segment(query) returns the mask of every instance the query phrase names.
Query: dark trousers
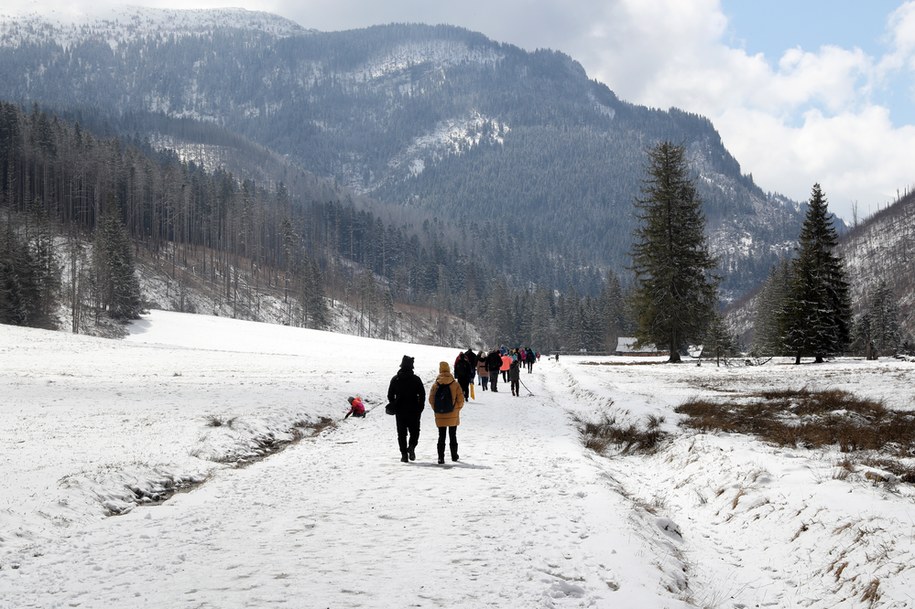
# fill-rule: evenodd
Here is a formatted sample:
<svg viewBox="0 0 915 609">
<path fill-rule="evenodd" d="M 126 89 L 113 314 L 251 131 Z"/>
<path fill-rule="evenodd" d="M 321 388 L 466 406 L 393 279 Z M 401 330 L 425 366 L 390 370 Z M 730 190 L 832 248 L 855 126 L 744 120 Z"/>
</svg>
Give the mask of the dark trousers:
<svg viewBox="0 0 915 609">
<path fill-rule="evenodd" d="M 470 379 L 457 379 L 459 386 L 462 390 L 464 398 L 466 402 L 469 398 L 469 389 Z"/>
<path fill-rule="evenodd" d="M 412 413 L 403 414 L 398 413 L 395 415 L 397 428 L 398 444 L 402 454 L 411 449 L 415 449 L 417 444 L 420 432 L 420 415 Z"/>
<path fill-rule="evenodd" d="M 437 446 L 438 454 L 440 460 L 444 460 L 446 431 L 450 437 L 450 449 L 452 461 L 458 461 L 458 447 L 456 434 L 457 426 L 451 426 L 449 427 L 438 427 L 439 434 Z"/>
<path fill-rule="evenodd" d="M 512 395 L 516 396 L 520 396 L 520 380 L 510 380 L 510 384 Z"/>
<path fill-rule="evenodd" d="M 498 369 L 494 370 L 496 371 L 490 370 L 490 389 L 493 391 L 497 391 L 497 387 L 499 375 L 500 374 Z"/>
<path fill-rule="evenodd" d="M 488 388 L 489 381 L 489 377 L 487 376 L 479 376 L 483 392 L 484 390 L 485 392 Z"/>
</svg>

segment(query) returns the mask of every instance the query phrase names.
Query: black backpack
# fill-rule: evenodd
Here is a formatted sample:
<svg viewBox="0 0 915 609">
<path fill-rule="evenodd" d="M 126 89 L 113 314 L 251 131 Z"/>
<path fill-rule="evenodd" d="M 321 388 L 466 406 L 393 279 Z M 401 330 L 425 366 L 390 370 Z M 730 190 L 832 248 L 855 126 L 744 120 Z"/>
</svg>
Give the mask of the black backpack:
<svg viewBox="0 0 915 609">
<path fill-rule="evenodd" d="M 450 389 L 451 383 L 446 384 L 440 384 L 437 389 L 434 397 L 433 410 L 436 413 L 443 414 L 452 412 L 454 410 L 454 406 Z"/>
<path fill-rule="evenodd" d="M 455 377 L 462 378 L 470 378 L 472 370 L 470 363 L 465 359 L 459 359 L 455 366 Z"/>
</svg>

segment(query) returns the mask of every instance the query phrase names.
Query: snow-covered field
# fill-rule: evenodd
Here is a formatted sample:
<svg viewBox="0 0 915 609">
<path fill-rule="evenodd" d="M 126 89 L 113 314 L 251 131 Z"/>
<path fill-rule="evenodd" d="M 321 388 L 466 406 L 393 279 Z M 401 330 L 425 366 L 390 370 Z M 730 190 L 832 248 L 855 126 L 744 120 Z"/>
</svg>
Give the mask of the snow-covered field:
<svg viewBox="0 0 915 609">
<path fill-rule="evenodd" d="M 891 408 L 915 410 L 915 365 L 906 362 L 843 360 L 822 365 L 745 367 L 620 365 L 620 359 L 575 357 L 542 362 L 523 375 L 522 397 L 480 391 L 461 413 L 459 464 L 435 465 L 435 428 L 427 408 L 416 463 L 400 464 L 393 419 L 383 414 L 387 384 L 405 353 L 416 357 L 417 372 L 428 388 L 442 359 L 452 363 L 459 347 L 444 349 L 217 318 L 153 311 L 122 342 L 0 325 L 0 607 L 334 607 L 611 607 L 616 608 L 915 607 L 915 493 L 910 485 L 869 481 L 863 470 L 838 476 L 839 452 L 777 448 L 743 435 L 697 433 L 679 427 L 673 408 L 690 398 L 775 387 L 838 388 L 880 399 Z M 654 414 L 672 436 L 655 455 L 597 455 L 583 447 L 573 417 L 596 418 L 604 411 L 641 424 Z M 345 419 L 347 395 L 362 394 L 370 411 L 364 420 Z M 264 459 L 237 466 L 270 442 L 304 438 Z M 137 501 L 181 484 L 192 486 L 165 501 L 135 507 Z"/>
</svg>

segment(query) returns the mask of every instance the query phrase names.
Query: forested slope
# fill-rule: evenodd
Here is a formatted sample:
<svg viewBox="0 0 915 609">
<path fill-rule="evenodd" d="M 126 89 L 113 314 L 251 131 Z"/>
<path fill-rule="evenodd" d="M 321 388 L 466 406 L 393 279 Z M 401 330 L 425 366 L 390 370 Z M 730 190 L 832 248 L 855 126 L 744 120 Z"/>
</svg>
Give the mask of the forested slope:
<svg viewBox="0 0 915 609">
<path fill-rule="evenodd" d="M 755 285 L 795 236 L 803 214 L 797 205 L 763 192 L 739 167 L 708 120 L 682 111 L 643 108 L 619 100 L 607 86 L 591 80 L 575 60 L 555 51 L 527 52 L 460 28 L 398 24 L 336 33 L 311 32 L 282 19 L 246 12 L 199 13 L 196 21 L 180 11 L 169 21 L 155 11 L 130 9 L 118 18 L 71 29 L 39 20 L 4 24 L 0 54 L 0 96 L 15 102 L 37 102 L 60 111 L 103 111 L 117 120 L 130 115 L 132 132 L 158 143 L 162 118 L 205 121 L 242 136 L 320 176 L 330 178 L 360 194 L 372 194 L 375 208 L 402 209 L 436 218 L 458 240 L 497 260 L 511 283 L 597 295 L 607 270 L 625 275 L 634 223 L 632 205 L 639 192 L 647 148 L 662 138 L 685 146 L 703 199 L 713 251 L 719 256 L 726 298 Z M 236 158 L 232 172 L 243 177 L 258 173 Z"/>
</svg>

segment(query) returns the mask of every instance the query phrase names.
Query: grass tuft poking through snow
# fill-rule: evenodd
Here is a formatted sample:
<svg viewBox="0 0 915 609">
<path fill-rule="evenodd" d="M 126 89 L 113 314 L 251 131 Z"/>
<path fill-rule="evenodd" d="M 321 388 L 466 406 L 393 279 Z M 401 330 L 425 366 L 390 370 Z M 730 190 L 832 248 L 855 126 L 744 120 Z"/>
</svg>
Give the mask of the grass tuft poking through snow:
<svg viewBox="0 0 915 609">
<path fill-rule="evenodd" d="M 598 421 L 586 421 L 576 417 L 583 443 L 585 447 L 603 455 L 611 446 L 615 446 L 624 454 L 636 453 L 649 454 L 655 452 L 665 436 L 660 427 L 664 419 L 653 415 L 649 417 L 645 429 L 641 429 L 635 424 L 621 424 L 616 417 L 607 413 L 603 413 Z"/>
<path fill-rule="evenodd" d="M 812 391 L 803 389 L 762 392 L 749 397 L 750 401 L 740 402 L 732 398 L 726 401 L 716 401 L 708 399 L 691 400 L 676 408 L 675 412 L 688 415 L 684 425 L 704 431 L 715 430 L 727 432 L 753 434 L 766 441 L 783 446 L 813 448 L 835 445 L 843 452 L 866 450 L 880 450 L 892 445 L 909 453 L 915 452 L 915 417 L 911 413 L 889 410 L 877 401 L 861 398 L 840 390 Z"/>
</svg>

